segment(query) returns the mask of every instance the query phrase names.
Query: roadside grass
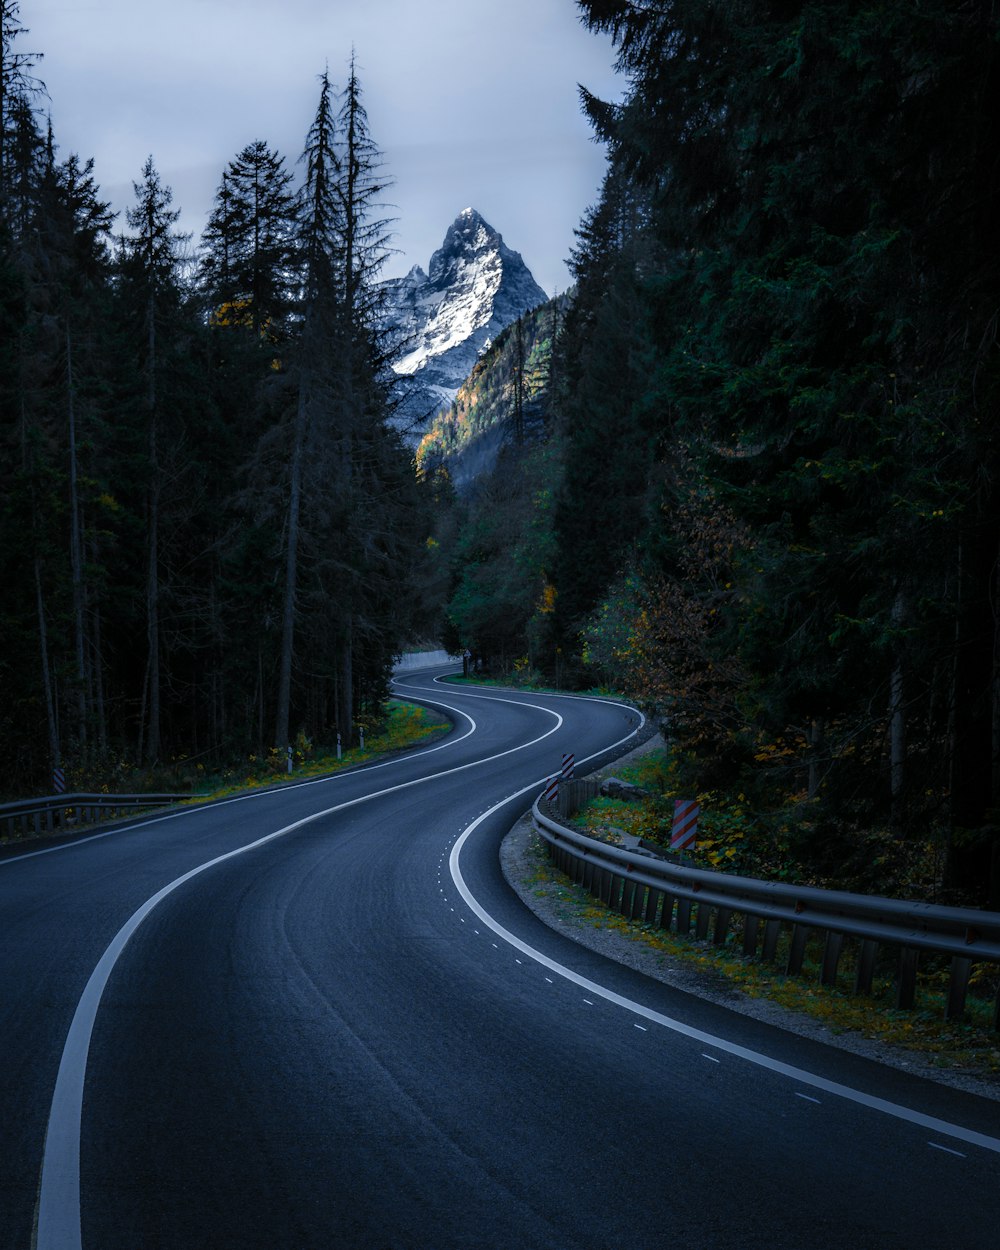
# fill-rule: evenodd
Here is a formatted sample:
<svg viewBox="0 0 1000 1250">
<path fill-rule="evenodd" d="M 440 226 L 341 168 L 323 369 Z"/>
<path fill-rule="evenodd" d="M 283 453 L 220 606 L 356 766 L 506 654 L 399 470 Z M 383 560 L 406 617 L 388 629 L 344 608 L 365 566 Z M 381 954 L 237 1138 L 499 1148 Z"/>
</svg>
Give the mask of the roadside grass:
<svg viewBox="0 0 1000 1250">
<path fill-rule="evenodd" d="M 916 1008 L 907 1012 L 894 1006 L 894 964 L 887 956 L 878 969 L 871 996 L 857 996 L 852 993 L 854 971 L 853 950 L 845 949 L 835 986 L 822 986 L 819 981 L 823 949 L 820 935 L 809 938 L 802 976 L 784 975 L 791 933 L 783 932 L 774 964 L 765 964 L 758 956 L 747 958 L 742 955 L 742 918 L 736 915 L 723 945 L 657 928 L 643 921 L 630 920 L 606 906 L 550 864 L 544 840 L 533 833 L 531 858 L 534 867 L 526 885 L 538 896 L 548 897 L 563 921 L 616 932 L 659 956 L 662 963 L 676 961 L 706 977 L 708 981 L 757 999 L 766 999 L 792 1011 L 803 1013 L 838 1035 L 852 1030 L 868 1038 L 924 1055 L 936 1067 L 956 1070 L 995 1082 L 1000 1080 L 1000 1035 L 991 1030 L 992 998 L 996 990 L 996 969 L 980 965 L 971 985 L 963 1021 L 943 1020 L 948 981 L 948 966 L 927 961 L 918 978 Z"/>
<path fill-rule="evenodd" d="M 293 748 L 293 772 L 288 775 L 286 760 L 274 749 L 264 757 L 250 756 L 244 767 L 234 766 L 210 775 L 200 769 L 190 800 L 201 802 L 253 790 L 327 775 L 386 757 L 400 751 L 424 744 L 450 730 L 450 722 L 435 711 L 401 700 L 391 699 L 388 704 L 388 715 L 382 726 L 365 738 L 365 745 L 343 750 L 339 760 L 335 748 L 314 748 L 300 737 Z"/>
</svg>

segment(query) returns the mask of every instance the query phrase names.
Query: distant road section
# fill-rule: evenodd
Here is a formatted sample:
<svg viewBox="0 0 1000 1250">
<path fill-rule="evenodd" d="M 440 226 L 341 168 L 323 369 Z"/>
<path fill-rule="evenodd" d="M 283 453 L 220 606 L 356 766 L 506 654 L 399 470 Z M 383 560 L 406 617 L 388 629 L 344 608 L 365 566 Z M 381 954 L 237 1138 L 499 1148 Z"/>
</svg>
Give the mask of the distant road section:
<svg viewBox="0 0 1000 1250">
<path fill-rule="evenodd" d="M 394 671 L 398 673 L 408 672 L 431 667 L 444 665 L 450 662 L 461 663 L 460 657 L 453 657 L 443 650 L 434 651 L 418 652 L 404 654 L 395 666 Z"/>
</svg>

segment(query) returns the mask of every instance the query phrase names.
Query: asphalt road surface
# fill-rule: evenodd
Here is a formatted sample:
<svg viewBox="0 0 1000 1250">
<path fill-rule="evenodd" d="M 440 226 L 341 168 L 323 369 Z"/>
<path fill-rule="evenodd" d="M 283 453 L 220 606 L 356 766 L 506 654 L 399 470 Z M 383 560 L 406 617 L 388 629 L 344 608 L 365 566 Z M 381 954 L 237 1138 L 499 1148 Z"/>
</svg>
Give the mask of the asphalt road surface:
<svg viewBox="0 0 1000 1250">
<path fill-rule="evenodd" d="M 1000 1245 L 1000 1106 L 799 1038 L 690 997 L 581 948 L 536 920 L 504 883 L 497 855 L 504 835 L 569 749 L 580 759 L 629 748 L 640 718 L 614 703 L 443 686 L 422 673 L 402 678 L 400 693 L 446 706 L 456 726 L 447 740 L 376 767 L 150 819 L 100 836 L 6 853 L 0 859 L 0 1246 L 28 1250 L 187 1250 L 259 1247 L 269 1250 L 666 1250 L 673 1247 L 994 1248 Z"/>
</svg>

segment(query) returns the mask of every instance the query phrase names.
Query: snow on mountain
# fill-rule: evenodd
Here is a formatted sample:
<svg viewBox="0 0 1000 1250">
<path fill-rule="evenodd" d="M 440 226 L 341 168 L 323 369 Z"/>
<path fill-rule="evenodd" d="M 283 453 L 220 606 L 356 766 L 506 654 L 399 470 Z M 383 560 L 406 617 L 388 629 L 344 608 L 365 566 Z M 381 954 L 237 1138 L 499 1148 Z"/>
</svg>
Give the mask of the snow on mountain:
<svg viewBox="0 0 1000 1250">
<path fill-rule="evenodd" d="M 393 367 L 397 376 L 400 400 L 396 418 L 404 429 L 418 428 L 451 402 L 479 356 L 505 327 L 547 298 L 518 253 L 508 248 L 499 233 L 472 208 L 464 209 L 448 229 L 441 247 L 432 255 L 427 272 L 415 265 L 406 276 L 386 282 L 386 320 L 400 351 Z"/>
</svg>

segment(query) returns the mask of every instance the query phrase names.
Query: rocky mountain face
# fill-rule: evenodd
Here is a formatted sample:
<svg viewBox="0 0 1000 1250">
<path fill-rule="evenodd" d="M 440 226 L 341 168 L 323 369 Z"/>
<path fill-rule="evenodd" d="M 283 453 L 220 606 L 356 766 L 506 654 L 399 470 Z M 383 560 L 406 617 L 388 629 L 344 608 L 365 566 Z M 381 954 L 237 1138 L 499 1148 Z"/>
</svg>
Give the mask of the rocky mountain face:
<svg viewBox="0 0 1000 1250">
<path fill-rule="evenodd" d="M 521 409 L 521 439 L 531 443 L 544 435 L 549 401 L 553 347 L 571 300 L 565 292 L 524 314 L 502 332 L 480 356 L 449 406 L 434 417 L 423 433 L 416 450 L 417 465 L 426 472 L 445 467 L 456 492 L 465 496 L 475 489 L 479 479 L 493 471 L 503 446 L 518 442 L 517 411 Z"/>
<path fill-rule="evenodd" d="M 506 246 L 500 234 L 472 208 L 464 209 L 450 226 L 441 247 L 432 255 L 427 273 L 415 265 L 406 276 L 385 283 L 386 321 L 399 352 L 393 367 L 398 379 L 397 421 L 415 443 L 429 420 L 442 409 L 449 406 L 480 356 L 500 332 L 524 312 L 547 300 L 546 294 L 535 281 L 520 255 Z"/>
</svg>

